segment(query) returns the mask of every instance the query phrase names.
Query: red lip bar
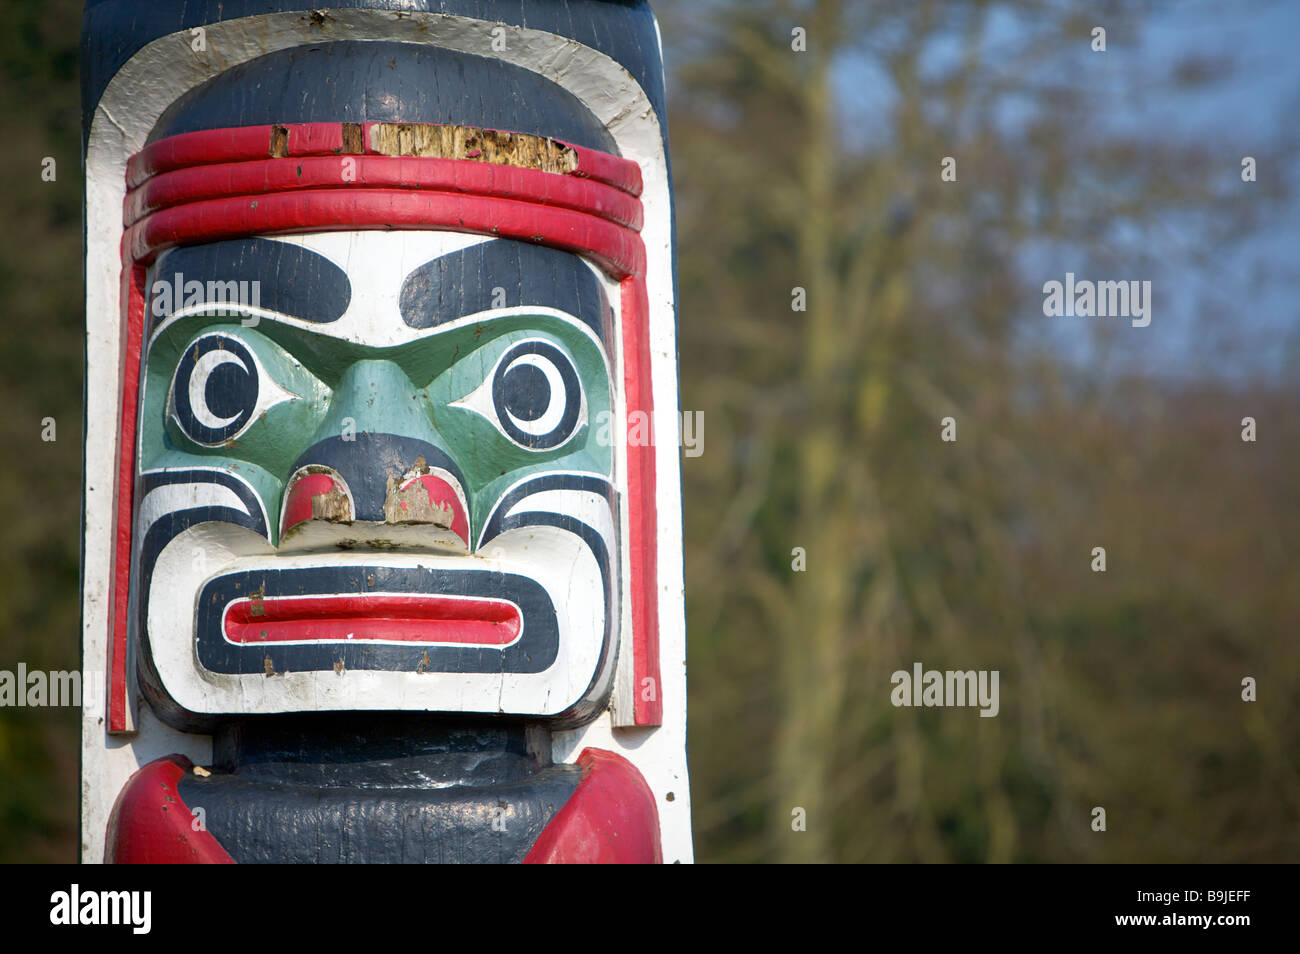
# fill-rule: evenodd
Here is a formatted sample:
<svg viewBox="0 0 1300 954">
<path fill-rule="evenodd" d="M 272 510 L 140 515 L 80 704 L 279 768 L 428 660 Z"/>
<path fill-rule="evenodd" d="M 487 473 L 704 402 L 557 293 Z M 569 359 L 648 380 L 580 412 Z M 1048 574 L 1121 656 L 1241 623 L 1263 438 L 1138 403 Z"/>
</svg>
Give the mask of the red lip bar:
<svg viewBox="0 0 1300 954">
<path fill-rule="evenodd" d="M 224 638 L 236 644 L 304 642 L 393 641 L 402 643 L 477 646 L 501 648 L 517 642 L 523 625 L 518 607 L 503 600 L 432 595 L 353 595 L 296 597 L 242 598 L 231 603 L 223 617 Z"/>
</svg>

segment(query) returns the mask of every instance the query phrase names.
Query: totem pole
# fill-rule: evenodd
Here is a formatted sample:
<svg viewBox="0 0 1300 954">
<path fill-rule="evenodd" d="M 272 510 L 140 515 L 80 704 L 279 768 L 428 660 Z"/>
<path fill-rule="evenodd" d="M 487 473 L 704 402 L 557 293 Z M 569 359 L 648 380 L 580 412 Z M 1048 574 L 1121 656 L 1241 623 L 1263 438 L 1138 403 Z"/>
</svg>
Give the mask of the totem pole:
<svg viewBox="0 0 1300 954">
<path fill-rule="evenodd" d="M 658 28 L 647 3 L 574 0 L 340 0 L 323 10 L 290 0 L 89 0 L 83 30 L 87 345 L 83 592 L 84 666 L 106 670 L 107 704 L 83 712 L 82 853 L 86 862 L 671 862 L 691 860 L 685 745 L 685 690 L 672 213 Z"/>
</svg>

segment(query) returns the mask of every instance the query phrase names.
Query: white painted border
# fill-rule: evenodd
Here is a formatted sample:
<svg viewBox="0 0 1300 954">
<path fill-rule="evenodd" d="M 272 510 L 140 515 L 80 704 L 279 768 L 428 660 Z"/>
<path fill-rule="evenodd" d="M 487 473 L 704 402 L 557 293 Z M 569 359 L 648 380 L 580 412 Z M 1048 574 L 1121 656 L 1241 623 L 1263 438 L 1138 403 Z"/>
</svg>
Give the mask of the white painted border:
<svg viewBox="0 0 1300 954">
<path fill-rule="evenodd" d="M 517 603 L 503 597 L 476 597 L 448 594 L 437 594 L 435 598 L 466 602 L 487 602 L 502 603 L 512 607 L 520 624 L 519 631 L 509 643 L 468 643 L 462 640 L 404 640 L 379 637 L 355 637 L 355 643 L 359 645 L 471 648 L 503 651 L 516 645 L 523 639 L 527 623 L 523 611 Z M 221 610 L 222 636 L 224 644 L 241 650 L 253 644 L 231 640 L 228 627 L 230 610 L 238 603 L 252 603 L 253 599 L 247 595 L 230 599 Z M 288 646 L 315 646 L 323 644 L 343 645 L 337 638 L 325 639 L 315 637 L 304 639 L 284 639 L 266 643 L 267 647 Z M 411 598 L 434 597 L 434 595 L 399 591 L 368 591 L 363 595 L 367 600 L 376 597 Z M 269 597 L 275 604 L 322 598 L 313 594 Z"/>
<path fill-rule="evenodd" d="M 496 58 L 536 72 L 569 90 L 608 127 L 622 154 L 641 165 L 647 214 L 642 236 L 646 247 L 657 482 L 659 614 L 664 724 L 656 729 L 617 729 L 609 712 L 582 729 L 555 735 L 555 759 L 572 762 L 588 744 L 611 749 L 636 764 L 657 796 L 665 862 L 692 861 L 685 727 L 685 647 L 676 348 L 670 197 L 662 131 L 651 102 L 627 70 L 606 55 L 567 38 L 541 31 L 446 14 L 331 9 L 324 26 L 315 26 L 298 12 L 254 16 L 207 24 L 207 51 L 194 53 L 188 29 L 153 41 L 136 53 L 109 82 L 97 106 L 88 137 L 86 179 L 87 395 L 120 394 L 120 235 L 126 158 L 140 149 L 163 111 L 180 95 L 217 74 L 260 55 L 303 44 L 335 39 L 413 41 Z M 210 740 L 168 730 L 142 705 L 136 735 L 128 740 L 105 737 L 103 711 L 84 710 L 82 780 L 82 858 L 95 863 L 103 859 L 105 825 L 116 794 L 138 766 L 172 751 L 186 754 L 201 764 L 210 760 Z M 83 654 L 89 664 L 105 661 L 113 554 L 111 537 L 118 415 L 101 412 L 87 416 L 83 616 Z M 492 50 L 493 30 L 504 29 L 507 50 Z"/>
</svg>

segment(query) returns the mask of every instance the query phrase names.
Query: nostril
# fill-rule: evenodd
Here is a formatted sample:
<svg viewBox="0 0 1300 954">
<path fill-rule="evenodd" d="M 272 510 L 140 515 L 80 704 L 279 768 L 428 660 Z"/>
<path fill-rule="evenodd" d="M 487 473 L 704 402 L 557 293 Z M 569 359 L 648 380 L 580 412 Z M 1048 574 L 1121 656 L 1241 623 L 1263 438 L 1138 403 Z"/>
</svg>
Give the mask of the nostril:
<svg viewBox="0 0 1300 954">
<path fill-rule="evenodd" d="M 281 521 L 281 534 L 285 533 L 298 524 L 314 519 L 337 523 L 349 523 L 355 520 L 355 506 L 348 488 L 339 474 L 331 468 L 319 465 L 309 465 L 299 469 L 290 477 L 286 489 Z"/>
<path fill-rule="evenodd" d="M 422 457 L 415 466 L 400 479 L 389 478 L 384 507 L 384 522 L 392 524 L 430 524 L 449 529 L 468 545 L 469 530 L 467 508 L 458 484 L 451 475 L 425 466 Z"/>
</svg>

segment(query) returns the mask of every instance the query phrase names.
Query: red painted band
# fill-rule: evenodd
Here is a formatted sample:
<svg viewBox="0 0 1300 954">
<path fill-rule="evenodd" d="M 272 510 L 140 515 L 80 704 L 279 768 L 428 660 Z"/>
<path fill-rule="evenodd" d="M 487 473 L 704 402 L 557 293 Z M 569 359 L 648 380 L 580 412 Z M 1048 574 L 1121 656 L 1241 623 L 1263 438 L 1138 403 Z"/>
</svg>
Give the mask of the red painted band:
<svg viewBox="0 0 1300 954">
<path fill-rule="evenodd" d="M 148 145 L 127 162 L 127 186 L 134 188 L 152 176 L 186 167 L 275 158 L 272 149 L 276 128 L 273 124 L 198 131 L 171 136 Z M 634 196 L 639 196 L 643 186 L 639 165 L 634 161 L 572 144 L 559 143 L 574 152 L 577 161 L 576 168 L 567 174 L 575 177 L 593 179 Z M 287 135 L 282 157 L 344 155 L 343 124 L 336 123 L 284 124 Z M 363 125 L 363 155 L 381 155 L 369 146 L 372 122 Z M 467 159 L 461 161 L 489 165 L 483 160 Z"/>
<path fill-rule="evenodd" d="M 519 609 L 508 601 L 484 598 L 462 598 L 440 595 L 372 595 L 247 598 L 236 600 L 226 610 L 223 621 L 225 640 L 238 645 L 272 644 L 290 642 L 366 642 L 389 641 L 438 645 L 466 645 L 503 648 L 519 640 L 523 624 Z"/>
<path fill-rule="evenodd" d="M 637 162 L 592 149 L 570 144 L 565 144 L 578 155 L 578 167 L 571 175 L 594 179 L 634 196 L 641 196 L 643 189 L 643 183 L 640 167 Z"/>
<path fill-rule="evenodd" d="M 262 160 L 189 167 L 154 176 L 126 197 L 125 224 L 133 224 L 148 213 L 182 204 L 232 196 L 258 196 L 270 193 L 322 189 L 406 189 L 469 194 L 525 201 L 596 215 L 637 231 L 643 223 L 642 205 L 636 198 L 597 181 L 553 174 L 537 170 L 454 159 L 371 156 L 331 156 Z"/>
<path fill-rule="evenodd" d="M 189 166 L 201 166 L 213 163 L 271 157 L 272 125 L 261 125 L 198 131 L 171 136 L 146 145 L 142 150 L 129 158 L 126 169 L 127 186 L 132 189 L 155 174 Z M 324 145 L 317 154 L 339 153 L 342 146 L 342 127 L 337 124 L 319 124 L 332 129 L 338 140 L 332 146 Z"/>
<path fill-rule="evenodd" d="M 638 234 L 593 215 L 508 199 L 437 192 L 372 189 L 354 190 L 331 189 L 269 194 L 259 198 L 227 198 L 187 204 L 153 213 L 130 228 L 130 256 L 138 263 L 149 263 L 159 251 L 173 246 L 248 236 L 365 229 L 446 230 L 482 234 L 547 245 L 589 257 L 616 278 L 645 274 L 645 250 Z"/>
</svg>

